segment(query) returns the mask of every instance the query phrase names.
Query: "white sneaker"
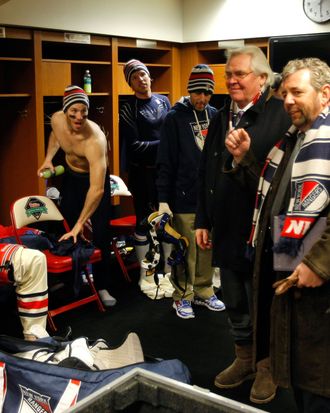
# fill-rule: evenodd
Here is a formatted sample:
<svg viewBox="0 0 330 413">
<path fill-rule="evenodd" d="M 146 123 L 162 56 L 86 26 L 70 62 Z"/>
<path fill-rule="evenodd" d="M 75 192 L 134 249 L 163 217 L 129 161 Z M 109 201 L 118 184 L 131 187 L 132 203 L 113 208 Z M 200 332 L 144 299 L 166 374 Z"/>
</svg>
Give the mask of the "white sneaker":
<svg viewBox="0 0 330 413">
<path fill-rule="evenodd" d="M 202 299 L 202 298 L 196 296 L 193 301 L 195 305 L 204 306 L 208 308 L 209 310 L 214 311 L 223 311 L 227 308 L 225 308 L 225 304 L 220 300 L 219 300 L 215 294 L 210 297 L 211 298 L 206 299 Z"/>
<path fill-rule="evenodd" d="M 176 311 L 177 316 L 184 319 L 190 319 L 196 317 L 192 308 L 191 301 L 183 299 L 183 300 L 174 301 L 173 303 L 173 307 Z"/>
<path fill-rule="evenodd" d="M 110 307 L 114 306 L 117 302 L 117 300 L 112 296 L 109 293 L 106 289 L 103 289 L 98 291 L 99 296 L 102 302 L 106 307 Z"/>
</svg>

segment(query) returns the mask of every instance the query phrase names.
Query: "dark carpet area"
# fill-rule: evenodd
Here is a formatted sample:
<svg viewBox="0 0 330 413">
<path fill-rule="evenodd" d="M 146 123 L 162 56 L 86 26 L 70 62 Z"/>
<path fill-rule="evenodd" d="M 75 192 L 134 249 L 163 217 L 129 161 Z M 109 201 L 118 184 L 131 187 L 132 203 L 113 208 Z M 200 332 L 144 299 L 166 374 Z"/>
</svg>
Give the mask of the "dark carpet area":
<svg viewBox="0 0 330 413">
<path fill-rule="evenodd" d="M 252 382 L 247 382 L 235 389 L 225 390 L 216 388 L 212 383 L 217 373 L 229 365 L 234 358 L 233 349 L 233 343 L 229 331 L 226 312 L 213 312 L 203 307 L 195 308 L 196 319 L 183 320 L 176 316 L 172 306 L 172 299 L 151 300 L 141 293 L 137 285 L 137 274 L 132 273 L 133 283 L 126 282 L 120 274 L 120 270 L 114 265 L 113 272 L 112 293 L 118 300 L 117 306 L 108 309 L 103 313 L 98 312 L 96 305 L 92 303 L 81 308 L 56 317 L 55 321 L 58 328 L 58 333 L 64 332 L 67 326 L 71 326 L 74 338 L 80 336 L 86 336 L 90 339 L 103 338 L 107 340 L 114 346 L 121 345 L 129 331 L 137 333 L 140 338 L 144 354 L 149 356 L 167 359 L 177 358 L 186 364 L 191 373 L 193 384 L 225 397 L 247 404 L 268 412 L 279 413 L 297 413 L 290 390 L 279 389 L 275 400 L 265 405 L 255 405 L 249 401 L 249 394 Z M 0 290 L 0 308 L 2 315 L 0 334 L 6 334 L 14 336 L 20 336 L 20 325 L 15 309 L 15 300 L 13 292 L 5 287 Z M 7 293 L 7 299 L 3 298 Z"/>
</svg>

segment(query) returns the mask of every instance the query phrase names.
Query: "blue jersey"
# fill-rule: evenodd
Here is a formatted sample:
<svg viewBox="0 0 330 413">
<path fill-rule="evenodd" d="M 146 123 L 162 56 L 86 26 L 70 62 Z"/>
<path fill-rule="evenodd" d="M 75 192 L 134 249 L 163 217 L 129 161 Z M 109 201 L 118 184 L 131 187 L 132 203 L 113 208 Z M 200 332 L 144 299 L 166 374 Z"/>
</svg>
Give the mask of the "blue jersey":
<svg viewBox="0 0 330 413">
<path fill-rule="evenodd" d="M 120 111 L 120 135 L 121 143 L 124 147 L 128 162 L 136 165 L 155 166 L 158 147 L 160 139 L 160 130 L 164 119 L 171 106 L 168 97 L 156 94 L 152 94 L 151 98 L 145 99 L 140 99 L 135 96 L 130 97 L 123 105 Z"/>
</svg>

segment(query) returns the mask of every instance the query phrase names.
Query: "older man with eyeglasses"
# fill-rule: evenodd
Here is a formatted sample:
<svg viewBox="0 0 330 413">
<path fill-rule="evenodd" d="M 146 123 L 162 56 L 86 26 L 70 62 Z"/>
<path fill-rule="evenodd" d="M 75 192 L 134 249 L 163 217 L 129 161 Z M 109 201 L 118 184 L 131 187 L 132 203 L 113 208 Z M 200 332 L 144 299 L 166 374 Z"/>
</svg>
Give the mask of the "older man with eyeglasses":
<svg viewBox="0 0 330 413">
<path fill-rule="evenodd" d="M 197 244 L 202 248 L 210 248 L 210 233 L 212 233 L 213 265 L 220 268 L 222 293 L 228 314 L 229 322 L 235 346 L 236 357 L 232 364 L 216 376 L 215 385 L 220 388 L 231 388 L 236 387 L 246 380 L 255 378 L 250 395 L 251 401 L 259 404 L 268 402 L 275 397 L 276 389 L 269 372 L 269 358 L 267 352 L 257 361 L 253 354 L 253 325 L 250 313 L 252 297 L 252 279 L 253 259 L 246 257 L 246 246 L 251 228 L 251 223 L 255 201 L 247 187 L 235 181 L 230 173 L 224 171 L 224 160 L 229 156 L 225 146 L 225 139 L 229 131 L 235 128 L 243 128 L 249 133 L 254 157 L 262 166 L 269 151 L 290 126 L 290 120 L 284 110 L 282 102 L 273 96 L 271 87 L 274 77 L 273 73 L 262 50 L 254 45 L 227 51 L 227 62 L 225 68 L 225 79 L 230 98 L 211 121 L 202 155 L 199 174 L 200 190 L 195 224 Z M 265 340 L 269 340 L 269 334 L 265 330 Z M 264 320 L 258 320 L 262 325 Z"/>
</svg>

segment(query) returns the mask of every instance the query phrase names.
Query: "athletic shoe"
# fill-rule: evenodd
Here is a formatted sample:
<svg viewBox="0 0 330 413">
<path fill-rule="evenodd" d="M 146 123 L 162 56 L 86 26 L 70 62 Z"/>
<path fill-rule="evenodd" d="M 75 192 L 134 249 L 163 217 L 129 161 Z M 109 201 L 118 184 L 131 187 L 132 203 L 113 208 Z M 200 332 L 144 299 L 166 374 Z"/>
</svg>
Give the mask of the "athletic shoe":
<svg viewBox="0 0 330 413">
<path fill-rule="evenodd" d="M 214 311 L 221 311 L 225 310 L 225 306 L 223 302 L 222 301 L 218 299 L 216 295 L 212 295 L 209 299 L 204 299 L 197 297 L 195 297 L 194 302 L 195 305 L 204 306 L 208 308 L 209 310 Z"/>
<path fill-rule="evenodd" d="M 177 316 L 184 319 L 194 318 L 195 316 L 194 312 L 192 308 L 191 301 L 185 300 L 179 300 L 173 302 L 173 307 L 176 311 Z"/>
</svg>

